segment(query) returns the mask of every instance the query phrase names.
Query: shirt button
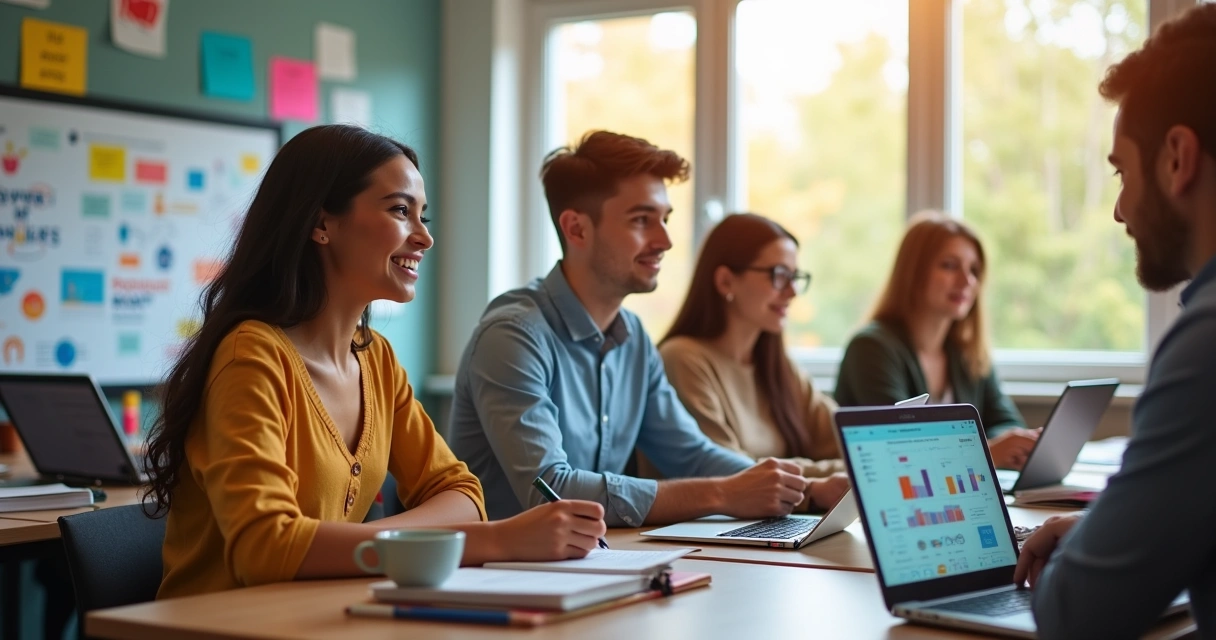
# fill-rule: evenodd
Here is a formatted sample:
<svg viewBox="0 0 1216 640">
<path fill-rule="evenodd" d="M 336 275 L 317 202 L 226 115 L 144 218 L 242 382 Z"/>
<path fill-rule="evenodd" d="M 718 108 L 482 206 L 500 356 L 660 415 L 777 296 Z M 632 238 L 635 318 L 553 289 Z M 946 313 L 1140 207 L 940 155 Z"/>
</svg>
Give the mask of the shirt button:
<svg viewBox="0 0 1216 640">
<path fill-rule="evenodd" d="M 602 422 L 606 424 L 608 421 L 608 414 L 607 416 L 606 414 L 602 416 Z"/>
<path fill-rule="evenodd" d="M 623 518 L 625 522 L 631 526 L 635 526 L 635 524 L 632 518 L 627 516 Z"/>
<path fill-rule="evenodd" d="M 361 465 L 359 462 L 355 462 L 351 468 L 351 472 L 353 476 L 359 476 L 361 472 Z"/>
<path fill-rule="evenodd" d="M 354 495 L 348 495 L 348 497 L 346 503 L 347 507 L 351 507 L 354 505 L 355 499 Z"/>
</svg>

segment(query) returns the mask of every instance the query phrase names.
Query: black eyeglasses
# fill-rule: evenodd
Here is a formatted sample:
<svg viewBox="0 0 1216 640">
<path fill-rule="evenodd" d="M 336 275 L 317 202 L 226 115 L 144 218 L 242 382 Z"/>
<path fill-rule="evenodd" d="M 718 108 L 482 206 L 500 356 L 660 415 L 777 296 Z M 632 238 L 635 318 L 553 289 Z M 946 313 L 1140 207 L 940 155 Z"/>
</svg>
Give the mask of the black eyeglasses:
<svg viewBox="0 0 1216 640">
<path fill-rule="evenodd" d="M 773 287 L 778 290 L 783 290 L 788 286 L 792 285 L 796 294 L 805 293 L 809 288 L 812 278 L 811 273 L 798 270 L 792 271 L 783 265 L 776 265 L 771 267 L 747 267 L 740 270 L 768 273 Z"/>
</svg>

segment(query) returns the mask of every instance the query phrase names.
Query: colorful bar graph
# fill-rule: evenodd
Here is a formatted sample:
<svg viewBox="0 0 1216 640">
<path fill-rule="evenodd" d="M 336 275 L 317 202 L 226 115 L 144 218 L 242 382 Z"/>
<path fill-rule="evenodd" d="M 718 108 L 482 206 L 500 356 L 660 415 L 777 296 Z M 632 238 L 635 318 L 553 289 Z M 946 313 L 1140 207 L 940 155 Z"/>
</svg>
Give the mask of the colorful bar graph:
<svg viewBox="0 0 1216 640">
<path fill-rule="evenodd" d="M 946 478 L 947 490 L 950 495 L 954 495 L 957 493 L 955 481 L 954 477 L 947 476 Z"/>
<path fill-rule="evenodd" d="M 907 519 L 908 527 L 913 528 L 932 525 L 965 521 L 965 517 L 960 507 L 956 505 L 945 505 L 942 511 L 934 511 L 926 512 L 920 509 L 915 509 L 912 516 Z"/>
<path fill-rule="evenodd" d="M 920 474 L 924 485 L 919 485 L 913 484 L 909 476 L 899 476 L 898 480 L 900 485 L 901 495 L 906 500 L 917 498 L 933 497 L 933 491 L 930 482 L 927 470 L 922 469 Z"/>
<path fill-rule="evenodd" d="M 966 493 L 963 480 L 961 475 L 956 475 L 955 478 L 959 489 L 961 493 Z"/>
<path fill-rule="evenodd" d="M 973 469 L 969 467 L 967 470 L 970 481 L 971 486 L 973 491 L 978 491 L 978 486 L 976 476 Z"/>
</svg>

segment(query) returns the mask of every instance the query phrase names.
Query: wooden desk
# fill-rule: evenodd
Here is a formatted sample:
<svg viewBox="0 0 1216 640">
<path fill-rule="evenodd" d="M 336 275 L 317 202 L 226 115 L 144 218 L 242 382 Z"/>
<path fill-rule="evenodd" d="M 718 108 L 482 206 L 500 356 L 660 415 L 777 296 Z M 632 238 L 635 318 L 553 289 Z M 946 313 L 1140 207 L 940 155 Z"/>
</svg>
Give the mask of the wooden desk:
<svg viewBox="0 0 1216 640">
<path fill-rule="evenodd" d="M 72 515 L 109 507 L 139 504 L 142 488 L 129 486 L 102 486 L 106 494 L 106 499 L 89 507 L 64 510 L 43 510 L 0 513 L 0 545 L 6 545 L 57 539 L 60 535 L 57 521 L 60 516 Z M 4 479 L 36 478 L 36 473 L 25 453 L 10 454 L 0 454 L 0 462 L 9 466 L 10 472 Z"/>
<path fill-rule="evenodd" d="M 675 565 L 680 570 L 709 572 L 714 576 L 711 587 L 532 630 L 473 625 L 345 617 L 344 605 L 366 600 L 369 579 L 284 583 L 105 610 L 87 614 L 86 631 L 91 636 L 121 640 L 149 640 L 167 637 L 186 637 L 196 640 L 243 638 L 278 639 L 347 639 L 372 640 L 409 637 L 477 639 L 526 638 L 530 640 L 651 637 L 694 638 L 773 638 L 813 636 L 827 638 L 971 638 L 977 636 L 906 624 L 887 613 L 873 574 L 839 571 L 807 571 L 789 567 L 683 560 Z M 1172 619 L 1153 636 L 1170 637 L 1192 626 L 1188 617 Z"/>
<path fill-rule="evenodd" d="M 796 550 L 731 545 L 701 544 L 690 542 L 652 540 L 641 536 L 642 532 L 658 527 L 634 529 L 610 529 L 606 537 L 611 548 L 632 549 L 646 549 L 696 547 L 701 550 L 687 556 L 691 559 L 811 568 L 824 568 L 850 571 L 873 572 L 874 568 L 861 523 L 858 521 L 841 532 Z M 1008 507 L 1013 524 L 1019 526 L 1037 526 L 1053 515 L 1071 513 L 1067 510 Z"/>
</svg>

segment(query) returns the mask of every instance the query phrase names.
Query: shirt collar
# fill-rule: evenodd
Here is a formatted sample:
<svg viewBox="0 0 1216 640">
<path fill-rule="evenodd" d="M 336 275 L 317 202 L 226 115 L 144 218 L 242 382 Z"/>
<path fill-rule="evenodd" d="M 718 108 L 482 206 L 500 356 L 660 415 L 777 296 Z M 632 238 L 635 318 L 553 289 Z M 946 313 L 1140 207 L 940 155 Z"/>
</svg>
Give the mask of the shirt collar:
<svg viewBox="0 0 1216 640">
<path fill-rule="evenodd" d="M 600 337 L 603 344 L 603 335 L 586 309 L 571 288 L 561 268 L 561 261 L 558 261 L 543 282 L 543 286 L 548 294 L 573 341 L 580 342 L 592 337 Z M 609 335 L 616 344 L 623 343 L 629 334 L 621 313 L 619 313 L 608 329 Z"/>
<path fill-rule="evenodd" d="M 1207 262 L 1195 276 L 1192 280 L 1180 293 L 1180 300 L 1182 305 L 1185 306 L 1197 291 L 1207 284 L 1216 279 L 1216 256 Z"/>
</svg>

